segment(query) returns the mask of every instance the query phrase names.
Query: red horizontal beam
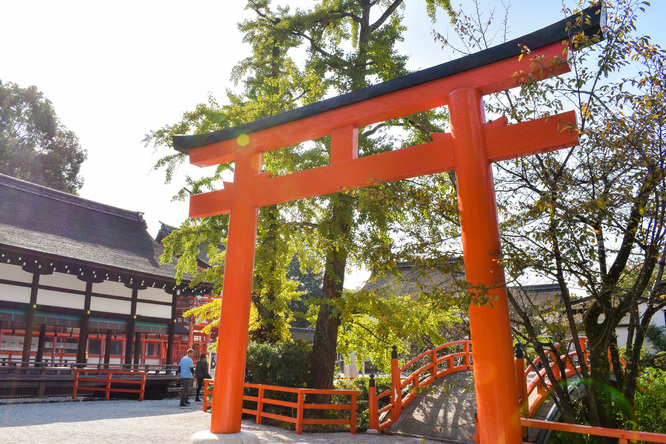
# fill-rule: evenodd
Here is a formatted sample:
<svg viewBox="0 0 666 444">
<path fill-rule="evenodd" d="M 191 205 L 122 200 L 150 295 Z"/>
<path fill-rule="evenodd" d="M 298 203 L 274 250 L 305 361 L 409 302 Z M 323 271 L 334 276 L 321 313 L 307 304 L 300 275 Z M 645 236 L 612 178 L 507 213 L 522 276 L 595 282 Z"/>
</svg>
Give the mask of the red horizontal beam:
<svg viewBox="0 0 666 444">
<path fill-rule="evenodd" d="M 454 169 L 453 151 L 451 147 L 453 140 L 450 133 L 435 134 L 435 141 L 396 150 L 336 163 L 321 167 L 270 178 L 264 175 L 254 178 L 253 206 L 260 207 L 347 190 L 354 187 L 367 187 L 375 184 L 442 172 Z M 485 126 L 488 161 L 496 161 L 574 146 L 578 144 L 578 135 L 575 129 L 575 112 L 572 111 L 554 116 L 507 126 L 504 119 Z M 197 218 L 228 213 L 231 207 L 232 185 L 225 182 L 225 189 L 191 196 L 190 201 L 190 218 Z"/>
</svg>

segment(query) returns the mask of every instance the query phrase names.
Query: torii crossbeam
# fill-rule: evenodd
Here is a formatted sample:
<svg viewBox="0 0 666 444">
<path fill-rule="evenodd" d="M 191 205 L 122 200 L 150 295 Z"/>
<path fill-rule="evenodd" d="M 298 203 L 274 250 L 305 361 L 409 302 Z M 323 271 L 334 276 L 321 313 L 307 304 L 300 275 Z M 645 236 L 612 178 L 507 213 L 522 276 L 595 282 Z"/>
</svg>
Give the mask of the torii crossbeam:
<svg viewBox="0 0 666 444">
<path fill-rule="evenodd" d="M 516 87 L 530 78 L 541 79 L 568 72 L 569 36 L 576 32 L 599 33 L 604 14 L 600 7 L 584 10 L 585 20 L 576 15 L 534 33 L 467 57 L 361 90 L 237 127 L 203 135 L 174 136 L 175 149 L 189 154 L 192 165 L 205 166 L 235 161 L 234 183 L 225 183 L 222 190 L 191 196 L 190 217 L 197 218 L 226 213 L 230 214 L 220 325 L 225 331 L 219 338 L 210 432 L 214 434 L 237 434 L 241 428 L 243 390 L 258 211 L 259 207 L 412 177 L 452 170 L 456 172 L 466 279 L 473 285 L 482 285 L 495 300 L 491 306 L 470 306 L 470 321 L 480 439 L 482 443 L 522 443 L 504 271 L 497 259 L 500 255 L 500 243 L 491 162 L 578 145 L 574 111 L 510 126 L 504 118 L 486 125 L 482 96 Z M 357 128 L 442 106 L 449 106 L 451 133 L 433 135 L 434 142 L 358 158 Z M 276 177 L 262 173 L 262 153 L 331 135 L 330 165 Z"/>
</svg>

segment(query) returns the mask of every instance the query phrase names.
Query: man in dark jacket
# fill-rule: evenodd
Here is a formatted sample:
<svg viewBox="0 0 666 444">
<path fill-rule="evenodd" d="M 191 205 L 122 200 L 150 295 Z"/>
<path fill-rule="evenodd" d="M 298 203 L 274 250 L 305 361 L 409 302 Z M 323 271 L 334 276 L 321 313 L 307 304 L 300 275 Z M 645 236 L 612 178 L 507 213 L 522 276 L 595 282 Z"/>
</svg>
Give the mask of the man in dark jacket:
<svg viewBox="0 0 666 444">
<path fill-rule="evenodd" d="M 209 365 L 207 361 L 207 354 L 201 354 L 200 358 L 196 365 L 195 374 L 197 381 L 197 386 L 195 400 L 196 402 L 200 402 L 200 392 L 203 386 L 204 379 L 211 379 L 211 376 L 209 372 Z"/>
</svg>

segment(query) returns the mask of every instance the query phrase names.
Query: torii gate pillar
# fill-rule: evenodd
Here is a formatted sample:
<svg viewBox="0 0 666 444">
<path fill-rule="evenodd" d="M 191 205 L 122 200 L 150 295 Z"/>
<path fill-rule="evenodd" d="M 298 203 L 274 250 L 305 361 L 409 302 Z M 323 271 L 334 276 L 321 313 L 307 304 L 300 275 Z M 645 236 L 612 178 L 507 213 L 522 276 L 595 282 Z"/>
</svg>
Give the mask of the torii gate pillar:
<svg viewBox="0 0 666 444">
<path fill-rule="evenodd" d="M 454 142 L 454 159 L 457 185 L 466 280 L 473 285 L 483 284 L 483 298 L 489 297 L 492 305 L 477 305 L 472 301 L 469 312 L 474 364 L 477 411 L 477 433 L 482 443 L 522 443 L 522 435 L 516 393 L 515 371 L 513 365 L 513 349 L 504 271 L 499 261 L 501 250 L 493 178 L 490 162 L 488 158 L 483 127 L 485 120 L 482 97 L 478 89 L 464 88 L 453 91 L 449 96 L 449 109 L 452 135 Z"/>
<path fill-rule="evenodd" d="M 192 163 L 201 167 L 236 161 L 234 184 L 225 184 L 224 189 L 190 197 L 190 216 L 194 218 L 229 213 L 230 217 L 221 317 L 223 332 L 219 337 L 210 433 L 195 434 L 189 442 L 199 444 L 216 442 L 257 443 L 256 436 L 241 433 L 244 374 L 258 207 L 328 194 L 346 189 L 452 170 L 456 173 L 466 280 L 472 284 L 472 296 L 484 300 L 469 307 L 480 442 L 484 444 L 517 444 L 522 443 L 505 277 L 500 261 L 500 240 L 491 163 L 502 160 L 578 145 L 574 111 L 508 126 L 505 118 L 486 125 L 481 97 L 518 86 L 530 77 L 537 80 L 568 72 L 567 58 L 568 40 L 573 32 L 598 33 L 603 19 L 602 7 L 595 7 L 536 32 L 477 54 L 357 91 L 253 122 L 213 133 L 188 136 L 174 136 L 174 148 L 189 154 Z M 357 128 L 446 105 L 449 109 L 452 133 L 433 135 L 433 142 L 362 157 L 357 156 Z M 331 137 L 331 164 L 274 177 L 261 173 L 262 153 L 327 136 Z M 526 47 L 532 51 L 521 64 Z M 243 144 L 236 142 L 242 134 Z"/>
</svg>

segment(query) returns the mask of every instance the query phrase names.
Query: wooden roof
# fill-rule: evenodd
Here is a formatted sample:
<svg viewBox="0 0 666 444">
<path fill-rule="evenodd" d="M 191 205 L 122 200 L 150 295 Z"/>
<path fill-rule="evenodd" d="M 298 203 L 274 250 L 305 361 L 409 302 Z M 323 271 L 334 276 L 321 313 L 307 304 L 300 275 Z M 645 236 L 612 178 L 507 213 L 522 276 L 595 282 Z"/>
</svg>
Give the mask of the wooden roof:
<svg viewBox="0 0 666 444">
<path fill-rule="evenodd" d="M 170 282 L 174 281 L 175 269 L 174 264 L 160 264 L 160 257 L 164 248 L 149 235 L 142 213 L 129 211 L 92 201 L 0 174 L 0 251 L 45 258 L 66 263 L 72 263 L 121 274 L 126 274 Z"/>
</svg>

